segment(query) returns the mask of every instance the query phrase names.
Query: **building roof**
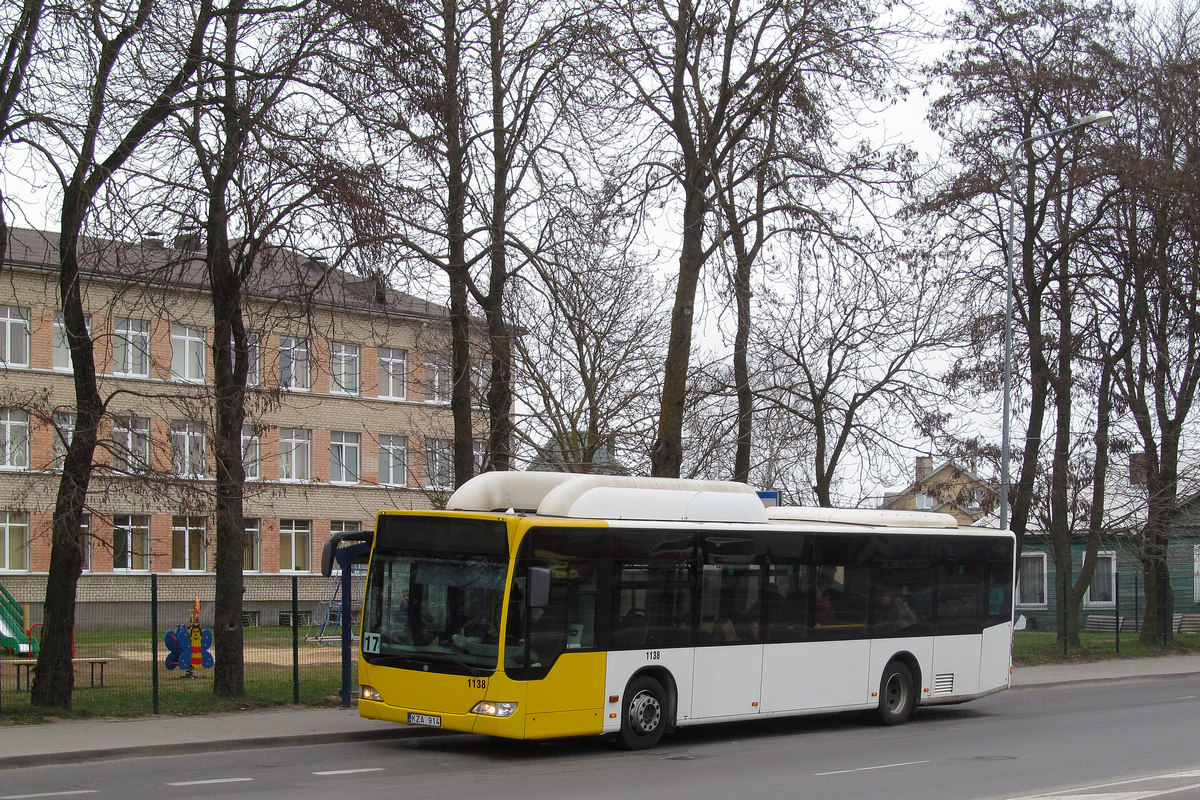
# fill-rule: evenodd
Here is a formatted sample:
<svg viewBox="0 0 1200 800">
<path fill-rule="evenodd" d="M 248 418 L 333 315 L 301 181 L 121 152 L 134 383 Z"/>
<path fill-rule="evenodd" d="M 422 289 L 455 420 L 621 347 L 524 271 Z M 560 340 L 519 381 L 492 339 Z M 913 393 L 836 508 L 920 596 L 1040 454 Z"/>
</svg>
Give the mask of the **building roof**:
<svg viewBox="0 0 1200 800">
<path fill-rule="evenodd" d="M 391 289 L 383 275 L 362 276 L 330 265 L 323 261 L 287 248 L 268 245 L 261 250 L 255 269 L 250 273 L 246 291 L 251 297 L 284 301 L 293 300 L 341 309 L 410 317 L 441 319 L 449 317 L 446 307 Z M 208 276 L 199 237 L 177 237 L 172 247 L 157 238 L 135 243 L 92 237 L 81 237 L 79 251 L 81 267 L 85 274 L 107 279 L 136 280 L 178 289 L 207 290 Z M 54 233 L 13 227 L 9 234 L 4 260 L 10 265 L 35 270 L 57 269 L 59 259 L 57 237 Z"/>
</svg>

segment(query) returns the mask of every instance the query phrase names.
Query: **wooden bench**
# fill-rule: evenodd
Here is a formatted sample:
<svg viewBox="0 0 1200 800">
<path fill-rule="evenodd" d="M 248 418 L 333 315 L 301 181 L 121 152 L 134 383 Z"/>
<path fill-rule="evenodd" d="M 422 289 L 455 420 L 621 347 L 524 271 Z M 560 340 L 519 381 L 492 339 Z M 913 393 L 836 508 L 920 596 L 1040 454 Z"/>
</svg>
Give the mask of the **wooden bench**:
<svg viewBox="0 0 1200 800">
<path fill-rule="evenodd" d="M 1116 632 L 1117 628 L 1117 619 L 1112 615 L 1106 615 L 1092 614 L 1085 618 L 1082 630 L 1087 631 L 1112 632 Z M 1126 630 L 1125 626 L 1126 620 L 1125 616 L 1120 618 L 1121 630 Z"/>
<path fill-rule="evenodd" d="M 5 660 L 0 663 L 14 665 L 16 673 L 16 686 L 17 690 L 30 688 L 31 671 L 37 666 L 37 659 L 13 659 Z M 97 667 L 99 667 L 99 685 L 102 689 L 105 685 L 104 680 L 105 666 L 113 659 L 106 657 L 78 657 L 72 659 L 72 664 L 88 664 L 90 669 L 90 686 L 96 687 Z"/>
</svg>

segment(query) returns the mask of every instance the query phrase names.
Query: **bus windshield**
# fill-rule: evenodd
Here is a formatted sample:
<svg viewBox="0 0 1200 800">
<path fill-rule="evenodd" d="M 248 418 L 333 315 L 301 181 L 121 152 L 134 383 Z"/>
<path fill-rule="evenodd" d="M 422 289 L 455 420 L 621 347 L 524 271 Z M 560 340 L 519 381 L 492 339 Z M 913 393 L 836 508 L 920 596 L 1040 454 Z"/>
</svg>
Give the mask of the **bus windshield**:
<svg viewBox="0 0 1200 800">
<path fill-rule="evenodd" d="M 477 541 L 475 549 L 492 552 L 467 552 L 441 544 L 434 553 L 429 529 L 415 525 L 408 535 L 379 535 L 371 562 L 364 612 L 362 648 L 364 659 L 373 664 L 413 668 L 468 675 L 489 675 L 496 669 L 499 653 L 499 634 L 507 564 L 506 553 Z"/>
</svg>

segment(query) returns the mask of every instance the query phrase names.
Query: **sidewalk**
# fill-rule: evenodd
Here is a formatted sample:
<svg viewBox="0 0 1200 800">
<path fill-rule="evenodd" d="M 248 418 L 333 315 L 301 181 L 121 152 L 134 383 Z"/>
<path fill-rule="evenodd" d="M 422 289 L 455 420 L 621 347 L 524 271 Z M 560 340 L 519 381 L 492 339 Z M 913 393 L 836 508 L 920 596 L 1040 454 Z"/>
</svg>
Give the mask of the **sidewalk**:
<svg viewBox="0 0 1200 800">
<path fill-rule="evenodd" d="M 163 716 L 128 719 L 59 722 L 30 725 L 0 726 L 0 769 L 148 755 L 166 755 L 261 747 L 402 738 L 426 735 L 427 730 L 359 718 L 356 709 L 309 708 L 305 707 L 200 716 Z M 1014 668 L 1013 689 L 1026 689 L 1040 686 L 1093 683 L 1125 679 L 1143 679 L 1200 676 L 1200 654 L 1134 659 L 1115 659 L 1083 664 L 1059 664 Z"/>
</svg>

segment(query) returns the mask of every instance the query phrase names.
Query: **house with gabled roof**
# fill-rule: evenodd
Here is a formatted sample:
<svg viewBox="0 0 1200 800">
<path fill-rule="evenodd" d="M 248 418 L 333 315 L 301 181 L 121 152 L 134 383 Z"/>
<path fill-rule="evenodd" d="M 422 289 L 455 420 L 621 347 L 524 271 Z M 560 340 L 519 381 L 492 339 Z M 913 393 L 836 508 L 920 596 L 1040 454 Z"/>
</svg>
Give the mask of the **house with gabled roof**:
<svg viewBox="0 0 1200 800">
<path fill-rule="evenodd" d="M 929 511 L 950 514 L 963 526 L 973 525 L 998 507 L 999 493 L 996 486 L 982 479 L 971 469 L 951 459 L 934 468 L 932 456 L 922 455 L 915 459 L 914 480 L 900 492 L 886 494 L 880 509 Z"/>
</svg>

